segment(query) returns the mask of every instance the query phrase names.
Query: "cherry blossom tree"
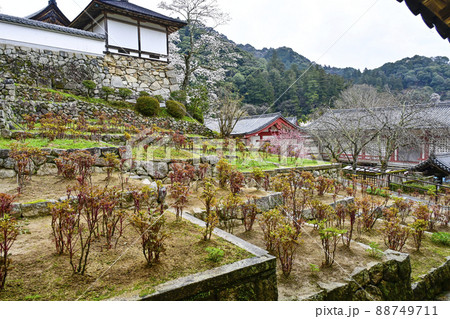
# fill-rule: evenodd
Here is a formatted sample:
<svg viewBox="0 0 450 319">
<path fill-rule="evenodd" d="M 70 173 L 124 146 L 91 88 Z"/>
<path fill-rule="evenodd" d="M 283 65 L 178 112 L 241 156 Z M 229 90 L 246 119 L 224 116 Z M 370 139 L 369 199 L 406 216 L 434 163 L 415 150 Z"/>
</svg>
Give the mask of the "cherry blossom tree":
<svg viewBox="0 0 450 319">
<path fill-rule="evenodd" d="M 182 42 L 184 46 L 183 50 L 176 50 L 172 51 L 172 64 L 183 73 L 182 89 L 186 90 L 190 83 L 198 76 L 202 76 L 210 81 L 215 81 L 215 78 L 210 79 L 209 76 L 213 76 L 224 77 L 224 72 L 222 66 L 216 58 L 219 53 L 223 50 L 222 43 L 214 32 L 214 28 L 220 25 L 227 23 L 230 19 L 228 14 L 223 12 L 218 5 L 217 0 L 173 0 L 169 3 L 164 1 L 159 4 L 160 8 L 169 11 L 182 18 L 187 24 L 183 33 L 188 39 L 187 43 Z M 180 35 L 178 31 L 178 35 L 171 36 L 171 43 L 177 44 L 180 43 Z M 208 51 L 208 55 L 201 54 Z M 174 49 L 173 44 L 170 48 Z"/>
<path fill-rule="evenodd" d="M 271 149 L 280 156 L 287 158 L 289 157 L 296 160 L 300 158 L 305 158 L 309 153 L 308 148 L 306 144 L 306 140 L 305 136 L 301 134 L 298 130 L 293 130 L 282 128 L 279 132 L 272 137 L 270 141 L 271 143 Z"/>
</svg>

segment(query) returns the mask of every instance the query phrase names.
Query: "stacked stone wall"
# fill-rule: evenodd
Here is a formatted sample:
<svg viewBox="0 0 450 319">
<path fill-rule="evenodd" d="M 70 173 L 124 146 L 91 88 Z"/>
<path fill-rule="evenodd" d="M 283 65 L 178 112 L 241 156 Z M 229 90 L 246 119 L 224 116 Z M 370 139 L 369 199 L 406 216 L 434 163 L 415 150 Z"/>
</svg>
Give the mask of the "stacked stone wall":
<svg viewBox="0 0 450 319">
<path fill-rule="evenodd" d="M 450 291 L 450 257 L 447 257 L 447 261 L 439 267 L 431 269 L 428 273 L 422 276 L 418 282 L 413 283 L 412 287 L 414 295 L 414 300 L 419 301 L 430 300 L 434 300 L 435 297 L 441 293 L 446 291 Z"/>
<path fill-rule="evenodd" d="M 103 112 L 110 116 L 116 116 L 129 123 L 133 123 L 140 126 L 144 125 L 150 129 L 153 125 L 166 129 L 170 129 L 185 134 L 195 134 L 212 137 L 214 136 L 211 130 L 200 124 L 194 122 L 178 121 L 172 118 L 147 118 L 142 116 L 133 110 L 126 108 L 115 108 L 106 106 L 102 104 L 97 104 L 80 101 L 66 102 L 42 101 L 37 101 L 17 100 L 11 107 L 12 111 L 18 116 L 25 114 L 34 114 L 40 117 L 45 114 L 51 112 L 57 114 L 62 113 L 70 117 L 77 117 L 81 111 L 88 118 L 96 119 L 98 112 Z"/>
<path fill-rule="evenodd" d="M 278 300 L 277 280 L 276 269 L 276 258 L 268 254 L 268 252 L 237 237 L 216 228 L 214 234 L 251 253 L 255 257 L 239 261 L 235 263 L 165 283 L 155 288 L 155 292 L 149 296 L 132 298 L 128 300 L 154 301 L 176 301 L 180 300 L 191 301 L 274 301 Z M 205 223 L 189 214 L 185 213 L 183 218 L 201 227 L 205 227 Z"/>
<path fill-rule="evenodd" d="M 2 79 L 0 76 L 0 132 L 2 136 L 8 135 L 8 125 L 9 121 L 13 118 L 13 112 L 11 108 L 11 104 L 15 99 L 16 93 L 14 81 L 10 79 Z"/>
<path fill-rule="evenodd" d="M 75 150 L 51 149 L 44 149 L 47 153 L 45 159 L 33 162 L 31 174 L 44 176 L 47 175 L 57 175 L 57 168 L 54 160 L 66 152 L 71 152 Z M 11 150 L 5 149 L 0 149 L 0 178 L 16 178 L 15 163 L 14 159 L 9 156 Z M 106 153 L 114 153 L 120 157 L 121 153 L 117 147 L 99 147 L 97 148 L 92 148 L 86 149 L 89 153 L 96 156 L 97 158 L 95 165 L 96 171 L 103 172 L 104 168 L 107 164 L 104 158 Z"/>
<path fill-rule="evenodd" d="M 102 56 L 96 56 L 78 53 L 72 53 L 4 44 L 0 44 L 0 78 L 9 78 L 18 83 L 34 86 L 79 91 L 83 89 L 82 84 L 83 80 L 92 80 L 98 85 L 94 93 L 99 97 L 102 85 L 114 88 L 127 88 L 133 91 L 132 99 L 136 99 L 140 91 L 145 91 L 153 95 L 161 95 L 167 99 L 171 91 L 178 90 L 179 88 L 173 67 L 164 62 L 156 61 L 133 57 L 109 54 Z"/>
<path fill-rule="evenodd" d="M 96 119 L 99 112 L 103 112 L 110 116 L 116 116 L 129 123 L 134 123 L 135 125 L 151 127 L 154 125 L 165 129 L 169 129 L 186 134 L 196 134 L 209 137 L 214 137 L 213 132 L 204 126 L 195 122 L 177 121 L 172 118 L 152 118 L 144 117 L 133 110 L 129 108 L 111 107 L 103 104 L 95 103 L 90 103 L 76 99 L 70 95 L 65 95 L 58 92 L 35 87 L 31 87 L 21 84 L 15 84 L 13 79 L 0 80 L 0 132 L 4 135 L 12 136 L 11 134 L 2 132 L 9 129 L 11 125 L 15 126 L 15 119 L 18 119 L 25 114 L 32 114 L 37 116 L 38 118 L 50 112 L 55 113 L 62 113 L 72 118 L 77 116 L 82 111 L 87 118 Z"/>
<path fill-rule="evenodd" d="M 447 261 L 439 267 L 430 270 L 427 274 L 422 276 L 418 282 L 411 284 L 411 266 L 409 254 L 388 250 L 384 252 L 383 261 L 371 263 L 365 268 L 362 267 L 356 268 L 350 276 L 351 281 L 342 283 L 335 282 L 327 283 L 317 283 L 323 291 L 303 299 L 310 301 L 409 301 L 413 300 L 418 301 L 433 300 L 441 293 L 450 289 L 450 257 L 447 257 Z"/>
<path fill-rule="evenodd" d="M 390 250 L 386 250 L 382 261 L 369 264 L 366 268 L 356 268 L 350 277 L 351 281 L 346 283 L 339 283 L 335 282 L 329 283 L 318 283 L 322 290 L 321 292 L 303 300 L 326 301 L 402 301 L 413 300 L 413 292 L 411 286 L 411 267 L 409 255 Z"/>
</svg>

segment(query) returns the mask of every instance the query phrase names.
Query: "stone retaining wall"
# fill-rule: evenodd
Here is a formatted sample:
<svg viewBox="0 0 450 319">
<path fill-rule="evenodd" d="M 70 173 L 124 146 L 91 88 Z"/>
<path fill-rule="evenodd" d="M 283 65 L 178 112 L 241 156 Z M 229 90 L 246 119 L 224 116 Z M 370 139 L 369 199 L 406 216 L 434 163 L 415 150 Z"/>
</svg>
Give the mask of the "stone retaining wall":
<svg viewBox="0 0 450 319">
<path fill-rule="evenodd" d="M 104 142 L 109 143 L 118 147 L 123 146 L 125 146 L 127 141 L 126 137 L 124 135 L 114 134 L 97 134 L 99 135 L 95 135 L 96 140 Z M 9 135 L 11 139 L 20 140 L 21 137 L 26 133 L 28 137 L 33 138 L 37 138 L 41 137 L 41 133 L 31 133 L 24 131 L 13 131 Z M 79 139 L 79 136 L 75 136 L 70 134 L 66 134 L 64 138 L 71 139 Z"/>
<path fill-rule="evenodd" d="M 335 282 L 329 283 L 318 283 L 323 291 L 303 299 L 302 300 L 308 301 L 412 301 L 421 301 L 432 300 L 442 292 L 450 290 L 450 257 L 447 257 L 447 261 L 439 267 L 431 270 L 428 274 L 421 276 L 421 281 L 411 284 L 411 265 L 409 255 L 391 250 L 384 251 L 382 262 L 372 262 L 365 268 L 356 268 L 350 276 L 349 282 L 339 283 Z"/>
<path fill-rule="evenodd" d="M 35 114 L 38 118 L 50 112 L 57 113 L 62 113 L 72 118 L 77 117 L 80 112 L 83 112 L 87 118 L 93 119 L 97 118 L 97 112 L 103 112 L 110 116 L 115 116 L 119 117 L 130 124 L 143 125 L 150 127 L 154 125 L 165 129 L 169 129 L 187 134 L 196 134 L 210 137 L 214 137 L 212 131 L 197 122 L 178 121 L 172 118 L 152 118 L 144 117 L 132 109 L 126 108 L 109 107 L 103 104 L 90 103 L 83 101 L 77 100 L 70 96 L 67 96 L 40 88 L 30 87 L 22 85 L 15 85 L 13 80 L 9 79 L 0 82 L 9 89 L 0 90 L 0 92 L 6 92 L 5 95 L 0 95 L 0 126 L 3 122 L 5 126 L 11 119 L 18 118 L 25 114 Z M 2 113 L 3 108 L 8 113 Z M 11 124 L 14 126 L 14 120 Z"/>
<path fill-rule="evenodd" d="M 354 197 L 346 197 L 346 198 L 338 200 L 337 199 L 335 204 L 334 202 L 329 204 L 332 208 L 334 208 L 338 205 L 342 204 L 342 205 L 346 206 L 349 204 L 354 203 Z M 306 219 L 313 219 L 311 209 L 306 209 L 303 214 Z"/>
<path fill-rule="evenodd" d="M 450 257 L 447 257 L 447 261 L 439 267 L 431 269 L 428 273 L 420 277 L 420 281 L 412 284 L 412 288 L 414 296 L 414 300 L 419 301 L 429 300 L 433 300 L 436 296 L 443 292 L 450 290 Z"/>
<path fill-rule="evenodd" d="M 149 177 L 153 179 L 162 180 L 168 177 L 168 175 L 171 170 L 171 164 L 183 162 L 188 163 L 194 166 L 197 166 L 201 163 L 206 163 L 210 165 L 211 174 L 213 173 L 216 165 L 219 161 L 219 158 L 216 156 L 204 156 L 194 159 L 193 158 L 180 160 L 169 159 L 165 159 L 149 161 L 134 161 L 131 169 L 131 173 L 135 174 L 142 177 Z"/>
<path fill-rule="evenodd" d="M 411 267 L 409 255 L 390 250 L 384 252 L 382 262 L 377 262 L 369 264 L 366 268 L 356 268 L 349 278 L 352 281 L 341 283 L 318 283 L 323 290 L 319 293 L 304 299 L 310 301 L 402 301 L 413 300 L 413 292 L 411 288 Z"/>
<path fill-rule="evenodd" d="M 169 129 L 180 132 L 184 134 L 196 134 L 208 136 L 213 136 L 212 131 L 200 124 L 194 122 L 178 121 L 172 118 L 147 118 L 142 116 L 133 110 L 126 108 L 115 108 L 106 106 L 102 104 L 95 104 L 82 101 L 60 102 L 41 100 L 43 101 L 23 100 L 19 99 L 14 103 L 9 103 L 10 108 L 15 115 L 19 117 L 25 114 L 34 114 L 40 117 L 50 112 L 57 114 L 62 113 L 70 117 L 77 117 L 80 112 L 83 112 L 87 118 L 95 119 L 98 112 L 103 112 L 110 116 L 116 116 L 131 124 L 133 123 L 140 126 L 144 125 L 150 128 L 154 125 L 164 129 Z"/>
<path fill-rule="evenodd" d="M 141 178 L 150 178 L 154 180 L 163 180 L 167 178 L 171 169 L 171 164 L 178 163 L 182 160 L 174 160 L 169 159 L 165 160 L 143 161 L 137 161 L 133 160 L 128 171 L 139 176 Z M 57 175 L 57 168 L 55 162 L 55 158 L 66 152 L 72 152 L 76 150 L 51 149 L 42 149 L 48 153 L 45 160 L 33 163 L 33 175 Z M 97 172 L 102 172 L 107 163 L 104 161 L 105 153 L 109 152 L 118 155 L 120 159 L 124 156 L 124 158 L 132 158 L 130 149 L 124 146 L 118 147 L 103 147 L 84 149 L 90 153 L 97 156 L 97 160 L 95 166 Z M 6 149 L 0 149 L 0 178 L 12 178 L 16 176 L 16 172 L 14 171 L 15 161 L 9 156 L 10 150 Z M 215 167 L 219 160 L 217 156 L 203 156 L 196 159 L 186 159 L 181 161 L 191 164 L 195 166 L 201 163 L 206 163 L 210 164 L 211 174 L 213 174 Z M 114 139 L 110 136 L 105 136 L 105 139 Z M 122 156 L 120 149 L 124 151 L 128 149 Z"/>
<path fill-rule="evenodd" d="M 4 44 L 0 44 L 0 78 L 11 78 L 17 82 L 31 86 L 45 87 L 59 89 L 82 90 L 82 80 L 93 80 L 97 85 L 97 89 L 94 93 L 99 96 L 102 85 L 117 88 L 130 88 L 134 93 L 133 99 L 137 97 L 140 91 L 146 91 L 152 95 L 161 95 L 167 98 L 171 91 L 180 90 L 173 67 L 164 62 L 152 61 L 139 58 L 108 54 L 104 56 L 95 56 L 78 53 L 72 53 Z"/>
<path fill-rule="evenodd" d="M 275 176 L 279 174 L 283 174 L 288 173 L 293 169 L 297 171 L 304 171 L 317 172 L 317 174 L 319 174 L 318 172 L 321 171 L 334 172 L 341 168 L 341 164 L 327 164 L 329 165 L 324 165 L 307 167 L 285 168 L 281 168 L 270 170 L 265 170 L 264 172 L 269 174 L 271 176 Z M 247 176 L 251 176 L 253 172 L 245 172 L 244 175 Z"/>
<path fill-rule="evenodd" d="M 7 135 L 9 121 L 13 118 L 13 112 L 10 106 L 10 102 L 15 100 L 15 85 L 13 80 L 9 79 L 3 80 L 0 76 L 0 132 L 3 137 L 6 133 Z"/>
<path fill-rule="evenodd" d="M 149 301 L 176 301 L 180 300 L 191 301 L 239 301 L 274 301 L 278 300 L 276 268 L 276 258 L 270 255 L 264 250 L 218 229 L 213 232 L 228 241 L 252 253 L 255 257 L 224 266 L 201 273 L 182 278 L 169 282 L 163 284 L 155 288 L 156 292 L 148 296 L 141 298 L 136 297 L 134 300 Z M 183 218 L 203 227 L 205 223 L 188 214 L 183 214 Z"/>
<path fill-rule="evenodd" d="M 11 79 L 2 79 L 0 76 L 0 96 L 3 100 L 8 101 L 14 101 L 15 99 L 16 93 L 16 89 L 14 81 Z"/>
<path fill-rule="evenodd" d="M 262 212 L 266 212 L 279 206 L 283 204 L 283 199 L 281 193 L 271 193 L 267 195 L 260 197 L 255 200 L 255 203 L 258 209 Z M 238 212 L 236 219 L 229 220 L 225 220 L 219 219 L 219 227 L 226 227 L 225 223 L 226 224 L 233 223 L 236 225 L 243 223 L 243 217 L 242 212 Z M 201 220 L 206 220 L 206 211 L 199 208 L 194 208 L 189 213 Z"/>
<path fill-rule="evenodd" d="M 32 174 L 44 176 L 47 175 L 57 175 L 57 168 L 54 159 L 66 152 L 71 152 L 75 150 L 49 149 L 42 149 L 48 152 L 48 154 L 44 160 L 37 162 L 33 162 L 33 170 Z M 4 149 L 0 149 L 0 178 L 12 178 L 16 176 L 16 173 L 14 169 L 15 162 L 9 155 L 10 150 Z M 104 159 L 106 153 L 114 153 L 120 157 L 119 147 L 103 147 L 101 148 L 90 148 L 85 150 L 94 155 L 98 156 L 95 165 L 95 170 L 98 172 L 103 172 L 104 167 L 106 167 L 106 163 Z"/>
</svg>

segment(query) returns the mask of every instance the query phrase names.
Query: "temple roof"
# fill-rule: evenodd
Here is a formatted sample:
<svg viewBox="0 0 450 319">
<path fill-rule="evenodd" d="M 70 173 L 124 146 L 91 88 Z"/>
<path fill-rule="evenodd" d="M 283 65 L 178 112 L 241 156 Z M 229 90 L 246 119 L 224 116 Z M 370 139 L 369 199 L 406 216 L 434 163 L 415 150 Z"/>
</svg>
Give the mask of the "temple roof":
<svg viewBox="0 0 450 319">
<path fill-rule="evenodd" d="M 67 26 L 70 24 L 70 20 L 61 12 L 57 5 L 56 0 L 49 0 L 48 6 L 40 10 L 39 11 L 28 16 L 26 18 L 30 19 L 44 22 L 63 26 Z"/>
<path fill-rule="evenodd" d="M 326 130 L 332 127 L 357 125 L 358 127 L 370 129 L 375 129 L 380 125 L 384 125 L 385 121 L 389 121 L 393 124 L 397 123 L 402 115 L 402 109 L 399 107 L 379 107 L 373 109 L 373 115 L 364 108 L 346 109 L 332 109 L 328 111 L 319 118 L 311 123 L 306 128 L 312 130 Z M 443 101 L 430 106 L 428 105 L 419 105 L 411 106 L 411 110 L 405 112 L 408 116 L 407 128 L 414 129 L 427 129 L 450 128 L 450 101 Z"/>
<path fill-rule="evenodd" d="M 450 153 L 445 153 L 443 154 L 431 155 L 428 160 L 425 161 L 412 168 L 411 170 L 416 171 L 423 172 L 425 175 L 430 176 L 443 177 L 450 176 Z"/>
<path fill-rule="evenodd" d="M 93 0 L 83 11 L 79 16 L 74 19 L 70 25 L 72 27 L 82 29 L 98 16 L 104 11 L 120 14 L 136 18 L 142 20 L 166 26 L 168 27 L 170 33 L 174 32 L 183 27 L 187 24 L 180 20 L 169 17 L 148 9 L 136 5 L 131 3 L 126 0 Z"/>
<path fill-rule="evenodd" d="M 287 120 L 291 123 L 295 125 L 297 125 L 297 122 L 298 120 L 296 116 L 292 117 L 286 117 Z"/>
<path fill-rule="evenodd" d="M 292 127 L 299 128 L 281 115 L 281 113 L 273 113 L 271 114 L 260 115 L 245 117 L 241 118 L 236 124 L 231 134 L 233 136 L 251 135 L 256 133 L 266 128 L 271 125 L 279 119 L 281 119 L 285 122 Z M 218 121 L 215 119 L 209 119 L 205 121 L 205 126 L 214 131 L 219 132 L 220 130 Z"/>
<path fill-rule="evenodd" d="M 450 42 L 450 1 L 446 0 L 397 0 L 399 3 L 404 1 L 412 13 L 416 16 L 420 14 L 422 18 L 426 25 L 430 28 L 434 27 L 443 39 L 448 39 Z"/>
</svg>

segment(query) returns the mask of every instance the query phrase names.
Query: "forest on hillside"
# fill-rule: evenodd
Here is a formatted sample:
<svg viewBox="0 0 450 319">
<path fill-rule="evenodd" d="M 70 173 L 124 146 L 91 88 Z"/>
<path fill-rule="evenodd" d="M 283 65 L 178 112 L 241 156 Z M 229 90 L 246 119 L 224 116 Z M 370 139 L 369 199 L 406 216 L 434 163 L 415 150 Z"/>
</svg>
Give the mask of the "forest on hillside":
<svg viewBox="0 0 450 319">
<path fill-rule="evenodd" d="M 381 88 L 388 87 L 394 91 L 399 91 L 407 89 L 416 89 L 428 96 L 433 93 L 438 93 L 442 100 L 450 99 L 450 65 L 449 58 L 445 57 L 434 57 L 430 58 L 417 55 L 413 57 L 400 60 L 393 63 L 387 63 L 380 67 L 372 70 L 365 69 L 363 72 L 353 68 L 346 68 L 342 69 L 331 67 L 323 67 L 329 73 L 338 75 L 355 84 L 366 84 Z"/>
<path fill-rule="evenodd" d="M 211 29 L 207 29 L 195 36 L 200 41 L 204 41 L 199 48 L 199 68 L 203 72 L 197 72 L 190 87 L 202 93 L 224 87 L 240 96 L 250 115 L 266 112 L 280 112 L 286 116 L 297 116 L 304 119 L 317 108 L 326 105 L 331 105 L 343 90 L 354 84 L 367 84 L 382 90 L 388 90 L 394 93 L 399 93 L 406 90 L 414 90 L 417 103 L 428 102 L 432 93 L 439 93 L 441 100 L 450 99 L 450 63 L 448 57 L 436 57 L 432 58 L 416 56 L 391 63 L 387 63 L 379 68 L 361 71 L 353 68 L 339 68 L 318 65 L 288 47 L 257 50 L 252 45 L 237 45 L 225 36 Z M 174 44 L 181 58 L 189 47 L 189 30 L 186 28 L 179 31 Z M 204 110 L 213 110 L 216 106 L 212 104 L 202 108 Z"/>
</svg>

